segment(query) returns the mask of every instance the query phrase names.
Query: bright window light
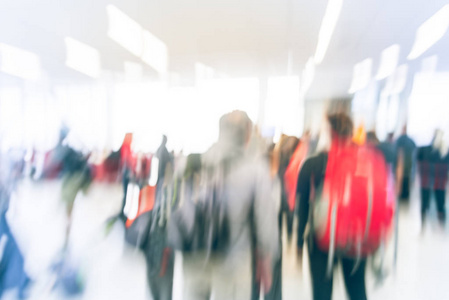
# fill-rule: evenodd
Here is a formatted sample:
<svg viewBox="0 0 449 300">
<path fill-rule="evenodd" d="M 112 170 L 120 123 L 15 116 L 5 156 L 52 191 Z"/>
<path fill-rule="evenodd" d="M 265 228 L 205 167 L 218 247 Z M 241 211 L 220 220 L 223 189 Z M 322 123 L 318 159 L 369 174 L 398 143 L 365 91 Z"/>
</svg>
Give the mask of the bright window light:
<svg viewBox="0 0 449 300">
<path fill-rule="evenodd" d="M 377 107 L 376 122 L 375 129 L 376 127 L 376 134 L 380 141 L 384 141 L 386 139 L 388 132 L 388 118 L 389 98 L 385 96 L 381 97 L 380 96 L 379 102 Z"/>
<path fill-rule="evenodd" d="M 94 48 L 70 37 L 65 37 L 66 51 L 66 63 L 67 67 L 71 68 L 90 77 L 97 78 L 99 77 L 101 68 L 100 63 L 100 55 L 98 51 Z"/>
<path fill-rule="evenodd" d="M 433 136 L 435 129 L 441 129 L 446 132 L 446 137 L 449 137 L 449 119 L 446 117 L 449 110 L 449 103 L 447 100 L 449 97 L 449 72 L 431 73 L 425 73 L 416 73 L 414 77 L 413 87 L 408 102 L 408 131 L 418 145 L 429 145 Z"/>
<path fill-rule="evenodd" d="M 125 77 L 127 81 L 135 82 L 139 82 L 142 81 L 143 77 L 143 67 L 141 64 L 133 62 L 127 61 L 124 62 L 124 67 Z"/>
<path fill-rule="evenodd" d="M 382 92 L 382 95 L 385 96 L 397 95 L 401 93 L 404 89 L 407 81 L 408 67 L 406 64 L 402 64 L 404 65 L 399 66 L 393 74 L 388 78 L 385 86 Z"/>
<path fill-rule="evenodd" d="M 151 67 L 160 73 L 165 74 L 168 68 L 168 52 L 167 47 L 164 42 L 163 42 L 148 31 L 144 30 L 143 33 L 143 49 L 142 60 Z"/>
<path fill-rule="evenodd" d="M 40 78 L 41 74 L 41 65 L 40 61 L 39 56 L 31 52 L 12 46 L 5 44 L 0 44 L 0 71 L 5 73 L 25 79 L 30 80 L 36 80 Z"/>
<path fill-rule="evenodd" d="M 211 67 L 199 62 L 196 62 L 195 65 L 195 72 L 196 80 L 200 80 L 211 79 L 213 78 L 215 74 L 215 70 Z"/>
<path fill-rule="evenodd" d="M 315 64 L 320 64 L 323 60 L 327 51 L 329 44 L 341 11 L 343 0 L 329 0 L 325 13 L 321 26 L 319 33 L 317 46 L 314 58 Z"/>
<path fill-rule="evenodd" d="M 384 79 L 393 74 L 398 64 L 400 51 L 400 47 L 397 43 L 383 50 L 381 56 L 381 61 L 376 77 L 377 80 L 381 80 Z"/>
<path fill-rule="evenodd" d="M 306 64 L 302 75 L 301 94 L 305 95 L 312 84 L 315 74 L 315 64 L 312 56 L 311 58 L 309 58 Z"/>
<path fill-rule="evenodd" d="M 130 52 L 136 56 L 141 57 L 143 53 L 143 28 L 135 21 L 115 6 L 113 5 L 107 5 L 106 9 L 108 17 L 108 37 L 116 42 Z"/>
<path fill-rule="evenodd" d="M 436 13 L 419 27 L 416 33 L 415 40 L 414 44 L 410 53 L 407 58 L 410 60 L 416 59 L 442 38 L 445 34 L 449 26 L 449 4 L 447 4 Z"/>
<path fill-rule="evenodd" d="M 300 84 L 299 77 L 295 76 L 288 76 L 286 77 L 272 77 L 268 78 L 267 98 L 265 110 L 265 126 L 276 128 L 276 134 L 283 133 L 290 135 L 298 136 L 302 134 L 303 115 L 301 113 L 302 110 L 300 98 Z"/>
<path fill-rule="evenodd" d="M 18 87 L 3 87 L 0 91 L 0 131 L 2 138 L 2 149 L 8 149 L 12 147 L 20 147 L 23 140 L 23 131 L 24 127 L 23 123 L 23 113 L 22 115 L 23 108 L 21 98 L 22 100 L 22 90 Z"/>
<path fill-rule="evenodd" d="M 421 65 L 421 72 L 428 72 L 432 73 L 437 71 L 436 70 L 438 63 L 438 56 L 436 55 L 432 55 L 434 56 L 427 57 L 422 60 Z"/>
<path fill-rule="evenodd" d="M 367 87 L 371 79 L 372 65 L 373 63 L 371 58 L 368 58 L 357 64 L 354 66 L 353 77 L 352 82 L 349 91 L 350 94 L 354 93 Z"/>
</svg>

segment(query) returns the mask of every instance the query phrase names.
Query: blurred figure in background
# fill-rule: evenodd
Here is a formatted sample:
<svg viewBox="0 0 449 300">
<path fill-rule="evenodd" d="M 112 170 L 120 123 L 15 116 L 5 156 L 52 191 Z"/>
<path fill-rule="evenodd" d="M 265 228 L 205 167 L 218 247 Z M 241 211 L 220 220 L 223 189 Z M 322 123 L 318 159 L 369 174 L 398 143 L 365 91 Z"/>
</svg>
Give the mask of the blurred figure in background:
<svg viewBox="0 0 449 300">
<path fill-rule="evenodd" d="M 287 234 L 288 242 L 291 242 L 293 230 L 294 210 L 290 209 L 288 202 L 288 197 L 285 188 L 285 174 L 290 162 L 292 156 L 299 143 L 299 138 L 292 136 L 282 135 L 277 145 L 276 146 L 275 151 L 279 157 L 279 166 L 278 175 L 281 181 L 282 193 L 281 206 L 282 214 L 285 215 L 287 227 Z"/>
<path fill-rule="evenodd" d="M 120 156 L 119 168 L 122 177 L 123 195 L 122 203 L 120 211 L 118 216 L 124 220 L 126 220 L 126 216 L 124 214 L 124 210 L 126 203 L 128 185 L 132 176 L 133 170 L 133 155 L 131 146 L 133 141 L 133 134 L 128 132 L 125 136 L 121 146 L 119 150 Z"/>
<path fill-rule="evenodd" d="M 70 130 L 67 126 L 63 124 L 60 130 L 59 134 L 59 138 L 57 143 L 55 147 L 46 153 L 44 160 L 44 164 L 42 174 L 37 174 L 39 178 L 50 179 L 59 178 L 62 174 L 63 170 L 63 161 L 65 153 L 66 147 L 62 144 L 66 139 L 68 135 Z"/>
<path fill-rule="evenodd" d="M 166 146 L 168 141 L 167 136 L 163 135 L 161 144 L 157 150 L 155 154 L 155 155 L 158 159 L 159 163 L 158 168 L 158 184 L 164 182 L 164 179 L 166 171 L 167 165 L 173 165 L 173 158 L 169 151 L 168 151 Z"/>
<path fill-rule="evenodd" d="M 63 165 L 62 169 L 63 179 L 62 181 L 61 198 L 66 208 L 66 212 L 68 220 L 65 248 L 67 247 L 71 225 L 71 222 L 73 207 L 77 196 L 80 191 L 86 193 L 93 179 L 91 171 L 88 165 L 88 160 L 89 156 L 84 155 L 83 153 L 75 149 L 67 142 L 60 150 Z"/>
<path fill-rule="evenodd" d="M 30 280 L 25 269 L 25 260 L 14 235 L 10 228 L 7 216 L 7 212 L 9 207 L 11 196 L 16 187 L 15 181 L 19 179 L 13 171 L 17 163 L 14 158 L 10 156 L 9 151 L 6 153 L 0 153 L 0 240 L 0 251 L 1 255 L 0 266 L 0 299 L 5 292 L 13 289 L 17 290 L 16 299 L 25 299 L 27 290 Z"/>
<path fill-rule="evenodd" d="M 413 178 L 413 173 L 416 145 L 414 141 L 407 135 L 407 126 L 404 126 L 402 132 L 401 136 L 397 139 L 396 144 L 396 155 L 402 159 L 402 164 L 403 168 L 402 173 L 402 180 L 399 184 L 400 190 L 400 200 L 404 201 L 408 203 L 410 196 L 411 185 Z"/>
<path fill-rule="evenodd" d="M 443 137 L 443 132 L 438 129 L 435 133 L 431 146 L 419 147 L 417 157 L 421 188 L 421 211 L 422 229 L 424 229 L 426 222 L 426 218 L 430 205 L 430 201 L 432 194 L 432 190 L 435 197 L 438 214 L 438 219 L 443 227 L 445 224 L 446 216 L 445 201 L 449 167 L 449 156 L 447 146 L 444 142 Z"/>
<path fill-rule="evenodd" d="M 394 134 L 390 132 L 387 136 L 387 138 L 384 142 L 380 142 L 377 147 L 384 155 L 386 161 L 392 168 L 393 171 L 397 165 L 397 158 L 398 160 L 397 154 L 396 147 L 394 143 Z"/>
</svg>

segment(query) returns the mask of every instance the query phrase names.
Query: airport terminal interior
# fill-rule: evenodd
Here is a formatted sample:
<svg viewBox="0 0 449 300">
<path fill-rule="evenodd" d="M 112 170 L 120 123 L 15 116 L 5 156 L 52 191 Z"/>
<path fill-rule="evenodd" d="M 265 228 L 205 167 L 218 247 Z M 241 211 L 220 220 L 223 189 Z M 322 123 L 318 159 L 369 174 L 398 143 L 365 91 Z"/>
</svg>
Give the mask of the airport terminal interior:
<svg viewBox="0 0 449 300">
<path fill-rule="evenodd" d="M 209 185 L 196 159 L 206 165 L 208 154 L 226 138 L 225 128 L 234 126 L 241 114 L 251 122 L 232 131 L 245 130 L 241 147 L 245 159 L 264 162 L 255 175 L 231 180 L 238 187 L 230 190 L 239 203 L 229 210 L 231 240 L 242 213 L 239 188 L 266 175 L 268 180 L 253 189 L 273 193 L 272 205 L 247 204 L 264 218 L 253 221 L 264 225 L 237 239 L 239 248 L 245 238 L 254 261 L 247 258 L 248 276 L 231 272 L 210 286 L 210 295 L 200 299 L 259 300 L 330 299 L 318 297 L 312 286 L 318 285 L 309 257 L 310 238 L 300 250 L 297 243 L 304 231 L 300 225 L 304 216 L 301 179 L 304 165 L 323 151 L 338 156 L 338 139 L 343 137 L 368 156 L 352 160 L 363 167 L 377 154 L 386 165 L 368 168 L 375 178 L 386 177 L 382 197 L 373 188 L 372 179 L 351 190 L 367 188 L 368 209 L 363 208 L 366 240 L 378 218 L 371 201 L 386 201 L 393 207 L 374 251 L 363 257 L 367 296 L 349 297 L 340 263 L 333 268 L 332 299 L 371 300 L 449 300 L 449 230 L 445 210 L 449 168 L 449 6 L 447 0 L 80 0 L 0 0 L 0 299 L 61 300 L 69 299 L 96 300 L 191 300 L 186 291 L 195 290 L 191 279 L 198 274 L 185 268 L 191 253 L 173 245 L 168 228 L 195 194 L 187 187 Z M 332 242 L 341 229 L 329 207 L 330 244 L 324 264 L 341 257 L 360 263 L 359 248 L 350 253 Z M 161 255 L 156 265 L 165 271 L 154 275 L 154 257 L 149 257 L 154 226 L 164 227 Z M 277 255 L 260 250 L 258 236 L 269 236 Z M 351 134 L 342 135 L 332 117 L 350 121 Z M 141 227 L 133 226 L 149 216 L 165 220 Z M 219 294 L 226 289 L 237 289 L 231 298 Z M 325 188 L 330 187 L 329 163 L 325 173 Z M 150 237 L 143 247 L 136 244 L 147 233 Z M 129 242 L 130 230 L 136 230 L 137 241 Z M 310 220 L 304 234 L 312 236 L 313 226 Z M 264 268 L 264 255 L 271 258 L 271 267 Z M 346 191 L 340 202 L 332 196 L 337 206 L 347 201 Z M 309 219 L 316 216 L 312 199 Z M 264 286 L 271 286 L 271 293 L 264 294 Z M 213 261 L 211 269 L 221 267 Z"/>
</svg>

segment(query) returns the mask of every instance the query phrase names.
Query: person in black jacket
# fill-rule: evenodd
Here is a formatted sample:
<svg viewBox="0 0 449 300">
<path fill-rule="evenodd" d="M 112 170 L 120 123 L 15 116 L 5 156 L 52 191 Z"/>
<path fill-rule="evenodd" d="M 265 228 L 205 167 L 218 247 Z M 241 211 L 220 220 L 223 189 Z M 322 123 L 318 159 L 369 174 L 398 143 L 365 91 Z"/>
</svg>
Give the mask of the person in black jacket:
<svg viewBox="0 0 449 300">
<path fill-rule="evenodd" d="M 443 144 L 441 131 L 437 130 L 431 146 L 419 147 L 417 157 L 421 189 L 421 209 L 422 229 L 425 226 L 427 213 L 429 209 L 431 196 L 433 190 L 435 197 L 438 214 L 438 219 L 442 226 L 445 226 L 446 214 L 445 203 L 446 187 L 448 179 L 449 163 L 449 155 Z"/>
<path fill-rule="evenodd" d="M 309 201 L 312 191 L 318 192 L 324 181 L 326 166 L 328 157 L 326 152 L 321 152 L 316 155 L 306 160 L 300 171 L 298 179 L 297 192 L 299 199 L 298 222 L 298 258 L 301 263 L 302 259 L 302 251 L 305 239 L 304 234 L 306 227 L 309 222 L 309 213 L 310 205 Z M 309 233 L 308 248 L 314 300 L 330 300 L 332 295 L 333 276 L 327 274 L 327 270 L 329 254 L 319 249 L 316 243 L 313 233 Z M 366 300 L 365 276 L 366 260 L 362 259 L 359 266 L 355 268 L 356 263 L 355 259 L 342 257 L 340 260 L 342 265 L 344 281 L 350 300 Z M 346 115 L 341 113 L 328 116 L 328 120 L 331 127 L 332 145 L 337 145 L 344 147 L 352 143 L 353 124 L 351 119 Z"/>
<path fill-rule="evenodd" d="M 416 146 L 415 142 L 407 135 L 407 128 L 405 125 L 403 128 L 402 135 L 398 138 L 396 142 L 396 146 L 397 156 L 402 158 L 403 168 L 402 173 L 403 171 L 402 181 L 400 185 L 400 200 L 404 201 L 405 204 L 409 202 L 411 186 L 413 182 L 413 175 Z"/>
</svg>

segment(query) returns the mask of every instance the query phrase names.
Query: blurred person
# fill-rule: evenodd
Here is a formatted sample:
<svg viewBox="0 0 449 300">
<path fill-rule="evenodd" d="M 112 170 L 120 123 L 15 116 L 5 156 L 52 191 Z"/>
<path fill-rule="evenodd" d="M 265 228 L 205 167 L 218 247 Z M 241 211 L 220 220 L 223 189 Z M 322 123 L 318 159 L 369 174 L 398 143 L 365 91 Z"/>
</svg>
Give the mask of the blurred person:
<svg viewBox="0 0 449 300">
<path fill-rule="evenodd" d="M 61 199 L 66 208 L 66 213 L 68 221 L 64 251 L 68 244 L 69 236 L 72 220 L 72 213 L 75 201 L 77 196 L 80 191 L 86 193 L 93 179 L 88 163 L 89 156 L 84 155 L 83 153 L 73 148 L 66 139 L 66 142 L 61 149 L 62 169 L 63 179 L 62 177 Z"/>
<path fill-rule="evenodd" d="M 364 220 L 362 215 L 356 215 L 356 211 L 366 211 L 357 196 L 367 194 L 364 189 L 371 186 L 362 184 L 367 181 L 365 177 L 359 179 L 357 176 L 366 176 L 373 179 L 373 187 L 380 191 L 384 190 L 387 183 L 387 169 L 378 164 L 379 160 L 385 165 L 383 157 L 376 151 L 372 151 L 369 146 L 358 146 L 353 141 L 353 123 L 349 116 L 343 113 L 328 115 L 331 139 L 327 151 L 323 151 L 305 161 L 299 174 L 297 191 L 299 199 L 298 221 L 298 259 L 301 265 L 304 242 L 306 238 L 304 234 L 308 223 L 309 228 L 307 241 L 312 282 L 313 300 L 330 300 L 332 296 L 333 276 L 336 261 L 341 262 L 346 290 L 350 300 L 367 300 L 365 281 L 366 258 L 372 249 L 355 236 L 363 235 L 361 228 L 353 227 L 354 223 L 369 224 L 366 215 Z M 369 168 L 370 173 L 356 176 L 359 164 L 364 164 L 368 161 L 376 165 L 376 169 Z M 389 210 L 380 210 L 382 218 L 391 220 L 392 214 Z M 383 200 L 378 203 L 373 201 L 373 205 L 382 205 L 392 197 L 383 199 L 376 198 L 372 200 Z M 344 208 L 342 201 L 349 201 L 352 209 Z M 381 177 L 386 180 L 377 182 L 375 177 Z M 355 231 L 345 232 L 342 228 Z M 367 136 L 373 141 L 373 135 Z M 345 199 L 338 196 L 345 194 Z M 358 181 L 360 185 L 353 184 Z M 375 184 L 380 182 L 382 186 Z M 346 236 L 344 240 L 341 235 Z"/>
<path fill-rule="evenodd" d="M 288 136 L 283 134 L 280 139 L 276 147 L 275 151 L 279 158 L 279 164 L 278 175 L 281 181 L 282 192 L 281 205 L 282 214 L 285 216 L 287 225 L 287 236 L 289 243 L 292 239 L 294 216 L 294 210 L 290 209 L 288 202 L 288 196 L 285 187 L 285 174 L 290 162 L 292 156 L 300 141 L 297 137 L 292 136 Z"/>
<path fill-rule="evenodd" d="M 162 186 L 159 195 L 156 195 L 155 205 L 152 212 L 152 218 L 148 234 L 148 237 L 143 249 L 147 265 L 147 277 L 153 300 L 171 300 L 173 291 L 174 267 L 174 252 L 169 246 L 167 242 L 167 224 L 171 215 L 171 211 L 175 204 L 173 200 L 175 196 L 176 182 L 174 181 L 173 174 L 168 171 L 164 175 L 164 182 L 159 182 Z M 171 170 L 170 162 L 166 165 L 167 170 Z"/>
<path fill-rule="evenodd" d="M 399 183 L 400 189 L 400 199 L 408 203 L 410 197 L 411 183 L 412 183 L 413 173 L 416 145 L 414 141 L 407 135 L 407 126 L 404 126 L 402 130 L 401 136 L 397 139 L 396 144 L 396 156 L 402 158 L 402 164 L 403 168 L 402 173 L 402 181 L 403 182 Z"/>
<path fill-rule="evenodd" d="M 426 218 L 430 205 L 430 201 L 432 194 L 432 190 L 435 197 L 438 214 L 438 219 L 441 225 L 445 226 L 446 216 L 445 202 L 446 194 L 446 187 L 448 179 L 449 161 L 449 156 L 448 151 L 443 139 L 443 131 L 437 130 L 435 134 L 431 145 L 418 148 L 417 158 L 418 164 L 421 189 L 421 212 L 422 228 L 424 229 L 426 222 Z"/>
<path fill-rule="evenodd" d="M 383 142 L 379 142 L 377 146 L 379 150 L 381 150 L 385 157 L 387 164 L 388 162 L 394 171 L 396 167 L 397 166 L 398 160 L 396 148 L 394 141 L 394 134 L 390 132 L 387 136 L 386 140 Z"/>
<path fill-rule="evenodd" d="M 225 214 L 220 218 L 208 215 L 199 214 L 207 220 L 203 222 L 190 215 L 182 213 L 193 203 L 195 211 L 208 202 L 197 202 L 193 199 L 186 198 L 182 206 L 170 217 L 172 228 L 169 232 L 169 238 L 174 247 L 183 251 L 184 277 L 184 300 L 213 299 L 219 300 L 242 299 L 250 299 L 252 290 L 251 275 L 252 237 L 255 237 L 255 246 L 260 264 L 260 280 L 265 290 L 269 290 L 271 286 L 271 262 L 277 250 L 278 238 L 275 203 L 272 199 L 270 173 L 267 162 L 247 155 L 244 151 L 250 138 L 252 123 L 245 112 L 239 111 L 234 111 L 221 117 L 219 124 L 219 137 L 217 142 L 205 153 L 201 157 L 201 172 L 208 175 L 211 170 L 222 168 L 221 186 L 219 194 L 214 193 L 214 202 L 222 208 L 220 215 Z M 192 224 L 181 221 L 183 217 L 194 218 L 193 227 L 200 231 L 207 229 L 207 222 L 218 222 L 226 228 L 226 233 L 221 229 L 222 239 L 217 241 L 222 246 L 207 247 L 195 246 L 188 237 L 192 234 L 201 238 L 201 234 L 197 235 L 195 229 L 191 231 L 183 224 Z M 202 181 L 207 177 L 200 177 L 200 191 L 203 186 Z M 187 234 L 182 234 L 181 230 L 187 230 Z"/>
<path fill-rule="evenodd" d="M 164 181 L 164 178 L 166 171 L 167 166 L 170 162 L 172 165 L 173 158 L 169 151 L 168 151 L 166 146 L 168 140 L 166 135 L 163 135 L 161 144 L 157 150 L 155 154 L 159 161 L 158 172 L 158 183 Z"/>
<path fill-rule="evenodd" d="M 266 154 L 267 149 L 267 145 L 263 137 L 261 136 L 260 131 L 258 126 L 254 126 L 248 146 L 248 153 L 252 153 L 252 155 L 259 157 L 261 157 Z"/>
<path fill-rule="evenodd" d="M 371 145 L 380 151 L 381 151 L 388 165 L 392 172 L 396 171 L 395 170 L 395 165 L 396 167 L 397 163 L 396 153 L 394 145 L 391 141 L 392 141 L 392 134 L 389 134 L 389 136 L 385 142 L 380 142 L 375 132 L 373 131 L 368 131 L 366 135 L 366 139 L 367 143 Z"/>
<path fill-rule="evenodd" d="M 66 149 L 65 145 L 63 144 L 67 137 L 70 131 L 68 127 L 64 123 L 60 129 L 58 141 L 55 147 L 53 148 L 45 154 L 44 163 L 42 174 L 36 174 L 41 178 L 51 179 L 58 178 L 62 175 L 63 170 L 63 161 Z"/>
<path fill-rule="evenodd" d="M 295 209 L 297 208 L 296 199 L 296 194 L 298 177 L 300 169 L 305 160 L 309 156 L 310 138 L 310 134 L 307 130 L 301 138 L 298 143 L 293 153 L 290 158 L 289 163 L 284 173 L 283 183 L 284 181 L 283 190 L 287 201 L 288 209 L 288 213 L 291 214 L 288 226 L 291 226 L 291 231 L 293 226 L 293 220 Z"/>
<path fill-rule="evenodd" d="M 126 217 L 124 213 L 124 209 L 126 204 L 127 192 L 128 186 L 133 176 L 134 166 L 133 153 L 132 151 L 133 133 L 126 133 L 123 141 L 121 146 L 116 155 L 119 160 L 119 172 L 121 173 L 123 193 L 121 208 L 117 217 L 125 221 Z"/>
<path fill-rule="evenodd" d="M 15 168 L 16 160 L 7 153 L 0 153 L 0 240 L 0 251 L 1 255 L 0 266 L 0 299 L 6 291 L 17 290 L 16 299 L 25 299 L 27 295 L 30 279 L 25 269 L 25 260 L 22 252 L 10 227 L 7 215 L 12 194 L 16 188 L 15 182 L 20 179 L 12 172 Z"/>
<path fill-rule="evenodd" d="M 275 154 L 275 144 L 271 144 L 268 149 L 266 155 L 267 162 L 269 163 L 271 176 L 272 180 L 271 184 L 272 192 L 272 200 L 274 201 L 279 220 L 278 227 L 278 254 L 273 261 L 272 268 L 272 284 L 270 289 L 264 293 L 264 299 L 269 300 L 282 300 L 282 227 L 281 196 L 281 184 L 278 175 L 279 161 Z M 256 240 L 254 235 L 253 237 L 253 290 L 251 299 L 256 300 L 260 299 L 261 286 L 260 277 L 260 270 L 262 267 L 258 258 L 258 254 L 254 248 Z"/>
</svg>

